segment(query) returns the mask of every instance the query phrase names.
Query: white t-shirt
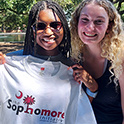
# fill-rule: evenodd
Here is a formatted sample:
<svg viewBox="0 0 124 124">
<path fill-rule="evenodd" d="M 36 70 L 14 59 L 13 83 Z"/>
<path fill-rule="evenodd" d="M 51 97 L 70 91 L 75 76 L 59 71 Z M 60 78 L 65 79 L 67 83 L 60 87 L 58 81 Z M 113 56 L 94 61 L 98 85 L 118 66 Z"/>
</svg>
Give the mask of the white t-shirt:
<svg viewBox="0 0 124 124">
<path fill-rule="evenodd" d="M 81 87 L 81 85 L 74 81 L 71 70 L 67 70 L 67 66 L 59 62 L 53 62 L 40 59 L 30 56 L 19 56 L 15 57 L 6 57 L 6 62 L 4 65 L 0 65 L 0 124 L 96 124 L 96 122 L 92 108 L 88 99 Z"/>
</svg>

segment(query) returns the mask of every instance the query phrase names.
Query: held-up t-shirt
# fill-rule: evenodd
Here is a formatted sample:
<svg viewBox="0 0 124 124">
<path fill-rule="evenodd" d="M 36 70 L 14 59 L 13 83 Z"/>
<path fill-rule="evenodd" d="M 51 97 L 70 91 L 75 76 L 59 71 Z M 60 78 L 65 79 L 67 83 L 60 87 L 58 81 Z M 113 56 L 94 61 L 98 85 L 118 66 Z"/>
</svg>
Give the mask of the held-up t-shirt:
<svg viewBox="0 0 124 124">
<path fill-rule="evenodd" d="M 93 111 L 88 98 L 82 89 L 80 84 L 74 81 L 71 70 L 67 70 L 67 66 L 59 62 L 55 62 L 43 60 L 32 56 L 17 56 L 13 57 L 6 57 L 6 62 L 4 65 L 0 65 L 0 124 L 96 124 L 96 122 Z"/>
</svg>

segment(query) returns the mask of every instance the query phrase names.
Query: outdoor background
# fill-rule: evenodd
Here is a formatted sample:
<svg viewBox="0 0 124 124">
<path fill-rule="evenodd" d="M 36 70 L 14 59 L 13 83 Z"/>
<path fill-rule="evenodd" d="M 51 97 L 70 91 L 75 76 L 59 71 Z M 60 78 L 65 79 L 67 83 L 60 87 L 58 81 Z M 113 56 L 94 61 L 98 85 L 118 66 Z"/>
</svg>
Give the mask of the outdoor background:
<svg viewBox="0 0 124 124">
<path fill-rule="evenodd" d="M 23 47 L 24 39 L 24 35 L 23 37 L 22 34 L 23 32 L 23 36 L 26 30 L 28 19 L 28 15 L 30 10 L 34 3 L 35 5 L 35 3 L 40 0 L 0 0 L 0 51 L 4 52 L 5 53 L 20 49 L 24 48 Z M 52 0 L 58 2 L 62 7 L 66 15 L 68 21 L 70 20 L 71 14 L 77 6 L 82 0 Z M 114 4 L 121 16 L 123 21 L 124 21 L 124 0 L 109 0 Z M 8 33 L 12 33 L 11 35 L 11 39 L 12 37 L 14 38 L 9 41 L 8 41 L 10 37 Z M 14 39 L 17 35 L 19 38 Z M 21 38 L 23 39 L 20 39 Z"/>
</svg>

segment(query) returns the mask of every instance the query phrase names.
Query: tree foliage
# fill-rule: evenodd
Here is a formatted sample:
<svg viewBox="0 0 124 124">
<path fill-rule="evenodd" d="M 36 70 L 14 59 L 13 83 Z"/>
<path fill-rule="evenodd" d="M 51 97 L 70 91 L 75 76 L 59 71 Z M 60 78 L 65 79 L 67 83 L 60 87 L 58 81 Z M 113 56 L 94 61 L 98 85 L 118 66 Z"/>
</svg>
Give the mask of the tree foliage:
<svg viewBox="0 0 124 124">
<path fill-rule="evenodd" d="M 21 27 L 22 28 L 24 23 L 25 24 L 26 24 L 29 10 L 31 6 L 32 6 L 35 1 L 31 0 L 23 0 L 25 1 L 19 0 L 1 0 L 0 3 L 0 24 L 1 24 L 0 26 L 5 29 L 7 30 L 11 30 L 16 29 L 19 27 Z"/>
<path fill-rule="evenodd" d="M 16 28 L 21 27 L 22 30 L 23 28 L 24 23 L 26 25 L 27 25 L 28 15 L 29 11 L 32 6 L 32 5 L 38 1 L 40 0 L 1 0 L 0 3 L 0 27 L 2 27 L 2 29 L 10 30 L 10 31 L 14 29 L 18 29 Z M 75 7 L 83 0 L 52 0 L 57 2 L 61 5 L 64 10 L 68 20 L 70 19 L 71 15 L 71 13 L 74 11 Z M 121 15 L 123 20 L 124 20 L 124 0 L 111 0 L 109 1 L 113 2 L 118 11 Z"/>
</svg>

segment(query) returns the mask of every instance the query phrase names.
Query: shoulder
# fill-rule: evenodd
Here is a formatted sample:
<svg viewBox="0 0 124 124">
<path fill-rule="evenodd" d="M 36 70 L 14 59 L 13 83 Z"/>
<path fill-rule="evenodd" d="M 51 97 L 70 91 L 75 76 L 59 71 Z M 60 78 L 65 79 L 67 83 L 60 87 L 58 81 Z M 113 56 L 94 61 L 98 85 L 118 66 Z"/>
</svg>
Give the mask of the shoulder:
<svg viewBox="0 0 124 124">
<path fill-rule="evenodd" d="M 16 67 L 23 64 L 21 64 L 27 57 L 28 59 L 27 55 L 23 55 L 19 56 L 6 56 L 5 59 L 6 63 L 3 65 L 7 67 L 8 66 L 12 67 Z"/>
<path fill-rule="evenodd" d="M 67 58 L 63 56 L 61 59 L 61 62 L 64 64 L 68 66 L 71 66 L 75 64 L 74 62 L 71 58 Z"/>
<path fill-rule="evenodd" d="M 24 55 L 18 56 L 20 55 L 16 56 L 7 56 L 5 57 L 6 61 L 6 62 L 11 61 L 20 61 L 30 55 Z"/>
<path fill-rule="evenodd" d="M 19 55 L 23 55 L 23 49 L 21 50 L 15 51 L 5 54 L 8 56 Z"/>
</svg>

